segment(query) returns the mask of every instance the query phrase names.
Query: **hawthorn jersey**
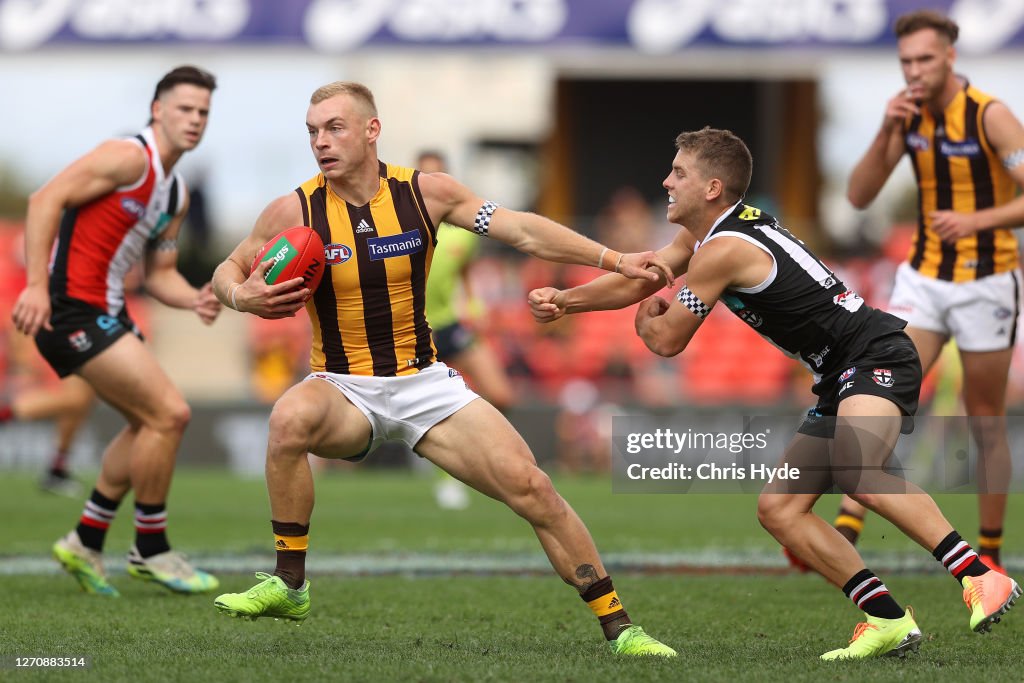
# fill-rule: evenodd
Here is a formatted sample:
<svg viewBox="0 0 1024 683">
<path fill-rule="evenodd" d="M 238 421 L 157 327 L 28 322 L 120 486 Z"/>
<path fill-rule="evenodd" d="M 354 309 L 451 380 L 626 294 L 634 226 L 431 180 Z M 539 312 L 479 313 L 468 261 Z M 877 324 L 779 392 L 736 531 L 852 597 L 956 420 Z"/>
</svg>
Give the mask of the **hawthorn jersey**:
<svg viewBox="0 0 1024 683">
<path fill-rule="evenodd" d="M 177 173 L 165 174 L 151 127 L 131 139 L 146 151 L 147 167 L 141 178 L 133 185 L 117 188 L 112 192 L 79 207 L 64 210 L 50 265 L 50 292 L 52 296 L 63 296 L 82 301 L 115 317 L 124 307 L 124 279 L 131 267 L 140 259 L 149 243 L 157 238 L 184 202 L 186 188 Z"/>
<path fill-rule="evenodd" d="M 1017 187 L 988 140 L 983 124 L 984 109 L 995 99 L 966 83 L 944 111 L 936 115 L 927 107 L 921 107 L 921 113 L 908 119 L 905 125 L 904 147 L 912 162 L 918 185 L 918 226 L 908 258 L 909 264 L 923 275 L 945 281 L 963 282 L 1013 270 L 1018 266 L 1017 241 L 1012 231 L 1004 228 L 985 230 L 952 243 L 942 242 L 932 228 L 931 213 L 939 209 L 967 213 L 1007 203 L 1016 196 Z"/>
<path fill-rule="evenodd" d="M 390 376 L 414 374 L 433 363 L 436 357 L 425 309 L 425 288 L 437 235 L 418 186 L 418 170 L 379 163 L 379 189 L 367 205 L 357 207 L 346 202 L 332 191 L 321 173 L 296 188 L 302 207 L 304 223 L 314 229 L 325 243 L 326 273 L 306 306 L 312 322 L 313 336 L 310 364 L 313 371 L 370 376 Z"/>
<path fill-rule="evenodd" d="M 790 356 L 800 360 L 815 376 L 815 381 L 841 367 L 847 360 L 862 351 L 874 339 L 905 328 L 905 321 L 866 305 L 862 298 L 843 284 L 836 275 L 811 253 L 803 243 L 779 224 L 775 218 L 753 207 L 739 203 L 715 224 L 701 244 L 721 237 L 736 237 L 755 245 L 773 258 L 773 267 L 768 277 L 755 288 L 727 288 L 720 298 L 728 308 L 768 341 Z"/>
</svg>

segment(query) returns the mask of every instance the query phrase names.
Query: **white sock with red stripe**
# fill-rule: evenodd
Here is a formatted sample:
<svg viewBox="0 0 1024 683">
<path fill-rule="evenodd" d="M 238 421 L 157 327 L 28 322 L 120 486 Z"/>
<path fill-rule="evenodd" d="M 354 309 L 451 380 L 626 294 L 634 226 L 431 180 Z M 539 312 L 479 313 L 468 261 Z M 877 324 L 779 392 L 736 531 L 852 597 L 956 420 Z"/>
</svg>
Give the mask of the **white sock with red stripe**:
<svg viewBox="0 0 1024 683">
<path fill-rule="evenodd" d="M 905 612 L 892 597 L 884 583 L 872 572 L 867 569 L 863 569 L 852 577 L 843 587 L 844 594 L 853 601 L 858 608 L 871 616 L 887 619 L 898 619 L 904 616 Z"/>
</svg>

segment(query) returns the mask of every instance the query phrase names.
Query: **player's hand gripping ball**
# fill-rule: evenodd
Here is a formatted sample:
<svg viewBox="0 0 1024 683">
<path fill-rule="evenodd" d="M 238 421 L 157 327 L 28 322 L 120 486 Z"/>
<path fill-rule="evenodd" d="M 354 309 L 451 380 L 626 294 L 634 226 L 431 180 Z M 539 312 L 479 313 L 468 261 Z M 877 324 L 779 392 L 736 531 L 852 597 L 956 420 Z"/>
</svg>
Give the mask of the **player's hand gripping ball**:
<svg viewBox="0 0 1024 683">
<path fill-rule="evenodd" d="M 250 274 L 262 261 L 273 260 L 273 264 L 266 272 L 264 277 L 267 284 L 271 285 L 299 277 L 303 277 L 303 285 L 312 292 L 316 290 L 324 273 L 325 267 L 325 252 L 322 240 L 314 230 L 306 226 L 297 226 L 285 230 L 269 241 L 257 252 L 250 269 Z"/>
</svg>

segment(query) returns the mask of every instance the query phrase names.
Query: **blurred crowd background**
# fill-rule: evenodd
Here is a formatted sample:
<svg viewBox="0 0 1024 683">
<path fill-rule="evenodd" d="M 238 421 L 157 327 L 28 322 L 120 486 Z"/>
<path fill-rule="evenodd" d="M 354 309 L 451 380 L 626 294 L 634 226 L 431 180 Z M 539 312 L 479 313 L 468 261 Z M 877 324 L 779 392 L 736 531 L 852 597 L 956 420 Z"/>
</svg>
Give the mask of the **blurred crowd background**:
<svg viewBox="0 0 1024 683">
<path fill-rule="evenodd" d="M 733 129 L 751 144 L 756 170 L 748 202 L 777 215 L 872 305 L 885 307 L 896 266 L 905 256 L 916 217 L 915 187 L 906 161 L 869 211 L 857 212 L 845 201 L 845 178 L 878 129 L 886 101 L 903 86 L 890 26 L 897 15 L 921 5 L 907 0 L 718 0 L 300 0 L 0 1 L 0 266 L 0 393 L 56 380 L 30 343 L 10 330 L 10 308 L 24 281 L 22 234 L 26 196 L 57 170 L 104 139 L 133 133 L 145 125 L 153 83 L 172 66 L 193 62 L 219 77 L 206 138 L 181 164 L 192 194 L 192 207 L 181 243 L 181 269 L 193 283 L 204 283 L 270 199 L 288 192 L 316 172 L 302 122 L 311 91 L 338 79 L 363 81 L 375 92 L 382 122 L 381 158 L 408 166 L 424 148 L 445 152 L 453 175 L 483 195 L 513 208 L 536 210 L 625 252 L 661 247 L 675 232 L 666 221 L 662 179 L 669 171 L 677 132 L 709 125 Z M 538 451 L 558 453 L 565 469 L 599 470 L 606 467 L 611 416 L 637 409 L 796 413 L 813 404 L 809 375 L 725 310 L 715 310 L 684 354 L 667 360 L 650 354 L 633 332 L 634 309 L 574 316 L 544 327 L 533 322 L 525 302 L 532 287 L 577 285 L 599 275 L 595 269 L 541 263 L 487 240 L 470 271 L 472 294 L 459 303 L 463 318 L 496 353 L 514 382 L 516 401 L 510 415 Z M 187 313 L 165 309 L 138 290 L 128 306 L 165 367 L 199 413 L 262 415 L 238 430 L 257 428 L 267 405 L 308 370 L 308 321 L 266 321 L 228 311 L 209 329 Z M 959 70 L 1024 116 L 1019 70 L 1024 44 L 1024 4 L 1013 0 L 941 0 L 926 5 L 947 11 L 961 23 Z M 1011 413 L 1024 403 L 1024 356 L 1018 353 L 1010 379 Z M 14 441 L 9 427 L 0 465 L 23 462 L 35 441 Z M 940 379 L 926 385 L 926 403 Z"/>
</svg>

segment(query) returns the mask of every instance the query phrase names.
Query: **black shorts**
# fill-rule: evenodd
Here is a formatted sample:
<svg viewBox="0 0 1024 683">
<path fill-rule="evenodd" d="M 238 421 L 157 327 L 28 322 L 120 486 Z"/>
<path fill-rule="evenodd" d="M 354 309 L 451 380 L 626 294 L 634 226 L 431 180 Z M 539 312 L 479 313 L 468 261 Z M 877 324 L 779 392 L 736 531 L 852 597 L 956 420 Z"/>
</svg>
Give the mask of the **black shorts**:
<svg viewBox="0 0 1024 683">
<path fill-rule="evenodd" d="M 913 431 L 913 416 L 917 410 L 922 378 L 920 359 L 911 339 L 902 330 L 873 339 L 862 353 L 852 359 L 839 370 L 822 378 L 812 390 L 819 398 L 816 407 L 810 411 L 797 432 L 831 439 L 840 401 L 853 395 L 871 395 L 887 399 L 898 406 L 905 417 L 901 431 L 906 435 Z"/>
<path fill-rule="evenodd" d="M 433 331 L 433 339 L 437 352 L 437 359 L 443 362 L 448 362 L 451 358 L 460 354 L 470 348 L 477 341 L 474 333 L 459 322 L 456 322 Z"/>
<path fill-rule="evenodd" d="M 36 344 L 41 354 L 61 378 L 66 377 L 90 359 L 100 354 L 126 333 L 132 333 L 142 339 L 142 335 L 123 307 L 117 316 L 111 316 L 105 311 L 80 300 L 60 295 L 51 298 L 52 308 L 50 322 L 53 330 L 40 329 L 35 338 Z"/>
</svg>

